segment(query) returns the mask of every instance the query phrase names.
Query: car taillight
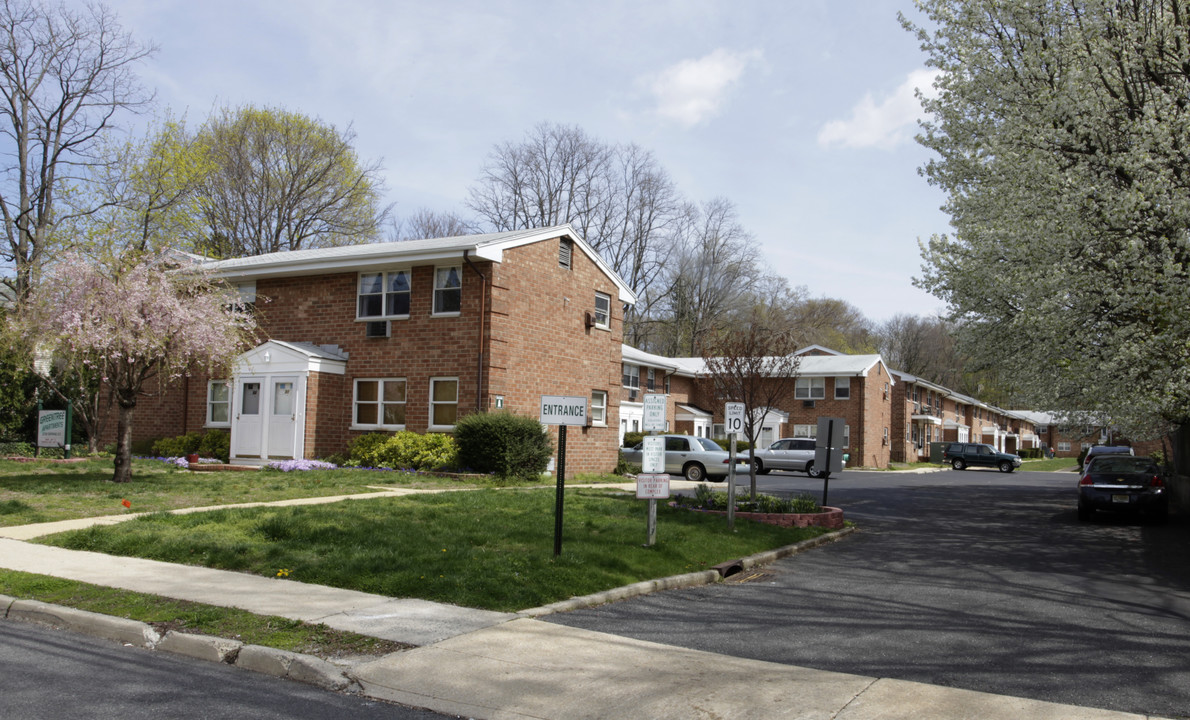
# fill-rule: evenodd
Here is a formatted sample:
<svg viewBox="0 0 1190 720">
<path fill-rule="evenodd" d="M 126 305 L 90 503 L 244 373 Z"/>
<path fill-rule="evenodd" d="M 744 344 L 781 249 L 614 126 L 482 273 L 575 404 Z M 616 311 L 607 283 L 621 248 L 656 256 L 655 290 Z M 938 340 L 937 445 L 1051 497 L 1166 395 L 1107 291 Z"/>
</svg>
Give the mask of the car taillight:
<svg viewBox="0 0 1190 720">
<path fill-rule="evenodd" d="M 1090 485 L 1094 484 L 1089 474 L 1083 476 L 1080 480 L 1079 485 L 1081 486 Z"/>
<path fill-rule="evenodd" d="M 1163 478 L 1158 475 L 1154 475 L 1150 483 L 1150 487 L 1163 487 L 1164 485 Z"/>
</svg>

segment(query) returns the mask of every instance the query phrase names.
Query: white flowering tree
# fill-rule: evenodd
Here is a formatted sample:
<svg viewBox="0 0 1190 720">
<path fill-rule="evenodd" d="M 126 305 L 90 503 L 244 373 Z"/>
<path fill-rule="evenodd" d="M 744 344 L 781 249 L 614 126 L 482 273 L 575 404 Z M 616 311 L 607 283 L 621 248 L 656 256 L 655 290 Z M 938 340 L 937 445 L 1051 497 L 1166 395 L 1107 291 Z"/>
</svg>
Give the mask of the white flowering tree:
<svg viewBox="0 0 1190 720">
<path fill-rule="evenodd" d="M 917 0 L 930 29 L 914 28 L 939 76 L 937 97 L 923 102 L 931 117 L 920 140 L 939 155 L 923 169 L 929 180 L 947 193 L 954 235 L 935 237 L 922 250 L 927 263 L 920 285 L 948 302 L 969 354 L 987 367 L 998 366 L 1020 392 L 1042 407 L 1095 412 L 1139 439 L 1190 428 L 1190 112 L 1189 13 L 1183 0 Z M 1185 470 L 1190 453 L 1180 452 L 1179 465 Z"/>
<path fill-rule="evenodd" d="M 16 330 L 40 356 L 52 356 L 60 367 L 98 376 L 110 392 L 119 416 L 113 482 L 128 482 L 131 478 L 132 418 L 140 397 L 163 389 L 170 382 L 194 371 L 212 372 L 225 368 L 241 351 L 255 324 L 250 315 L 239 308 L 235 291 L 215 284 L 196 270 L 172 267 L 157 256 L 144 256 L 129 264 L 97 262 L 80 256 L 64 257 L 34 290 L 23 312 L 13 320 Z"/>
</svg>

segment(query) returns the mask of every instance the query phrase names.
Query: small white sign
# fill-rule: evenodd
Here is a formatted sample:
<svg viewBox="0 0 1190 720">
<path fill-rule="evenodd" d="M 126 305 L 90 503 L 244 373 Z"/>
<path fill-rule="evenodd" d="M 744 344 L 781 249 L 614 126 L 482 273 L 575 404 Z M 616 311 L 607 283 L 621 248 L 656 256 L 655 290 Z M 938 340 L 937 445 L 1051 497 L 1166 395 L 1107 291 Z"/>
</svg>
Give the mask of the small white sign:
<svg viewBox="0 0 1190 720">
<path fill-rule="evenodd" d="M 655 436 L 647 436 L 642 439 L 642 472 L 648 474 L 665 472 L 665 441 L 663 437 Z"/>
<path fill-rule="evenodd" d="M 725 432 L 741 434 L 744 432 L 745 404 L 740 402 L 729 402 L 725 404 Z"/>
<path fill-rule="evenodd" d="M 587 424 L 587 398 L 582 396 L 541 396 L 541 408 L 539 420 L 542 424 L 549 425 L 584 426 Z"/>
<path fill-rule="evenodd" d="M 641 474 L 637 476 L 636 499 L 666 499 L 670 497 L 670 491 L 669 486 L 670 476 L 667 474 Z"/>
<path fill-rule="evenodd" d="M 67 411 L 63 410 L 42 410 L 39 415 L 37 443 L 38 447 L 65 447 L 67 443 L 65 431 Z"/>
<path fill-rule="evenodd" d="M 643 399 L 643 422 L 642 429 L 646 432 L 664 432 L 666 428 L 666 413 L 667 399 L 664 394 L 644 394 Z"/>
</svg>

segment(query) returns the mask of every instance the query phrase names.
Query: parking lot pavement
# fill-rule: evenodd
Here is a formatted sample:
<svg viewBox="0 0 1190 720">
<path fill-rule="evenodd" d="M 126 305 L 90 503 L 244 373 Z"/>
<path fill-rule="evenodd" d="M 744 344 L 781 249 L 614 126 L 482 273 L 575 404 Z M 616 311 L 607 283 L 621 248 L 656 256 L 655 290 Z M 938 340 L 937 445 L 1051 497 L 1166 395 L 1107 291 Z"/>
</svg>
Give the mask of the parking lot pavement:
<svg viewBox="0 0 1190 720">
<path fill-rule="evenodd" d="M 993 471 L 944 472 L 925 475 L 845 472 L 830 481 L 830 504 L 840 506 L 861 530 L 843 542 L 775 563 L 744 581 L 673 591 L 548 618 L 552 622 L 742 657 L 869 676 L 893 678 L 1098 708 L 1181 717 L 1190 715 L 1190 581 L 1184 548 L 1190 547 L 1190 518 L 1175 516 L 1164 526 L 1149 526 L 1129 518 L 1097 517 L 1091 524 L 1076 521 L 1074 481 L 1069 473 L 1000 473 Z M 780 494 L 821 493 L 823 481 L 775 473 L 764 477 L 760 489 Z"/>
</svg>

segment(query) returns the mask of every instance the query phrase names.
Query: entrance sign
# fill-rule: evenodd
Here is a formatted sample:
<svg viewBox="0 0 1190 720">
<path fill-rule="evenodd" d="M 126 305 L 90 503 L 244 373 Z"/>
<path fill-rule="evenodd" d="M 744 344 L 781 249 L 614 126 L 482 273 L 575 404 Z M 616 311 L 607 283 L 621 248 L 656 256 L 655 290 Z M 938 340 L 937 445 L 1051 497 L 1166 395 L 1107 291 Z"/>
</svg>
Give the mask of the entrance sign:
<svg viewBox="0 0 1190 720">
<path fill-rule="evenodd" d="M 642 439 L 642 472 L 647 474 L 660 473 L 665 473 L 665 438 L 658 436 L 647 436 Z"/>
<path fill-rule="evenodd" d="M 728 433 L 743 433 L 744 429 L 745 408 L 745 404 L 740 402 L 729 402 L 725 404 L 725 431 Z"/>
<path fill-rule="evenodd" d="M 666 413 L 667 397 L 663 394 L 645 394 L 643 398 L 643 422 L 642 429 L 646 432 L 664 432 L 666 428 Z"/>
<path fill-rule="evenodd" d="M 49 447 L 66 448 L 66 426 L 67 412 L 63 410 L 43 410 L 39 412 L 37 443 L 38 447 Z"/>
<path fill-rule="evenodd" d="M 544 425 L 558 425 L 558 445 L 555 514 L 554 557 L 560 556 L 563 525 L 564 488 L 565 478 L 565 456 L 568 426 L 587 426 L 587 398 L 583 396 L 541 396 L 539 421 Z"/>
<path fill-rule="evenodd" d="M 671 477 L 667 474 L 643 474 L 637 475 L 636 498 L 652 500 L 670 498 L 669 482 Z"/>
<path fill-rule="evenodd" d="M 587 426 L 587 398 L 582 396 L 541 396 L 541 403 L 539 421 L 546 425 L 571 426 Z"/>
</svg>

